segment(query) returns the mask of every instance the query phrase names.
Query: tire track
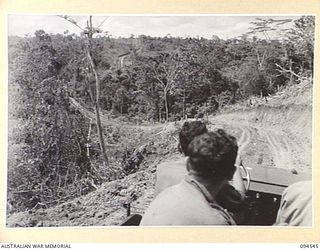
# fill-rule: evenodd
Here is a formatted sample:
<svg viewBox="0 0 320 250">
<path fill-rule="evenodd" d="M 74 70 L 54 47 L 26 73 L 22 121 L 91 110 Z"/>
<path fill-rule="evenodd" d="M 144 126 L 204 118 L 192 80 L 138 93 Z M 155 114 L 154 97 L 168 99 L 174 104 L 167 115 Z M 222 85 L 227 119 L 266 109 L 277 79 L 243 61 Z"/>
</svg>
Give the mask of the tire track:
<svg viewBox="0 0 320 250">
<path fill-rule="evenodd" d="M 241 133 L 240 137 L 236 135 L 237 139 L 238 147 L 238 151 L 237 158 L 235 164 L 239 166 L 242 157 L 245 153 L 245 149 L 249 144 L 252 140 L 252 135 L 251 130 L 254 129 L 250 127 L 248 123 L 239 122 L 235 122 L 231 120 L 229 120 L 227 124 L 225 121 L 229 119 L 223 119 L 224 117 L 222 116 L 220 117 L 216 117 L 213 119 L 211 119 L 211 122 L 217 126 L 216 128 L 227 127 L 233 130 L 239 130 L 240 128 Z M 235 133 L 230 133 L 233 134 Z"/>
<path fill-rule="evenodd" d="M 285 138 L 285 135 L 278 133 L 273 132 L 275 131 L 269 130 L 265 130 L 262 128 L 260 128 L 260 135 L 265 138 L 268 143 L 268 146 L 272 155 L 274 166 L 278 168 L 291 169 L 293 166 L 293 161 L 291 155 L 292 150 L 291 149 L 289 141 Z"/>
<path fill-rule="evenodd" d="M 238 153 L 236 161 L 236 165 L 239 165 L 241 160 L 241 155 L 244 150 L 250 142 L 251 140 L 251 135 L 250 130 L 245 126 L 240 127 L 240 128 L 242 132 L 239 140 L 238 141 Z"/>
<path fill-rule="evenodd" d="M 250 146 L 251 153 L 254 149 L 254 144 L 261 144 L 261 141 L 265 142 L 265 150 L 261 151 L 254 151 L 255 156 L 256 154 L 268 155 L 271 158 L 270 161 L 266 167 L 271 166 L 279 168 L 289 169 L 296 168 L 296 160 L 294 155 L 294 141 L 292 141 L 283 133 L 275 129 L 270 128 L 266 128 L 264 125 L 252 124 L 247 121 L 234 121 L 230 124 L 230 119 L 228 124 L 224 123 L 226 119 L 219 119 L 219 123 L 222 124 L 242 130 L 241 131 L 241 135 L 238 141 L 238 156 L 236 162 L 238 164 L 240 163 L 240 159 L 244 156 L 252 158 L 248 153 L 248 147 Z M 268 150 L 267 152 L 266 147 Z"/>
</svg>

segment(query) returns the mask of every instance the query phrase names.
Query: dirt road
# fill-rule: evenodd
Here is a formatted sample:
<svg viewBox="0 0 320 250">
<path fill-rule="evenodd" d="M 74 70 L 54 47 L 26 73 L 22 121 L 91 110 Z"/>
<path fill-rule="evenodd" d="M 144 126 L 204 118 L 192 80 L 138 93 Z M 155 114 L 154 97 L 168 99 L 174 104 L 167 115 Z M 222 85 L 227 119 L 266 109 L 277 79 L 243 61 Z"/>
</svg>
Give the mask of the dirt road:
<svg viewBox="0 0 320 250">
<path fill-rule="evenodd" d="M 243 163 L 249 170 L 254 168 L 263 167 L 267 168 L 271 167 L 295 170 L 298 172 L 311 172 L 311 151 L 308 151 L 308 147 L 296 136 L 287 131 L 285 126 L 274 126 L 255 119 L 254 120 L 246 119 L 246 117 L 242 120 L 237 117 L 233 117 L 234 114 L 228 114 L 214 117 L 210 119 L 211 125 L 208 126 L 209 130 L 213 130 L 219 128 L 225 129 L 229 133 L 235 136 L 238 142 L 238 156 L 235 164 L 238 164 L 242 161 Z M 142 214 L 151 202 L 153 198 L 153 189 L 148 189 L 137 201 L 132 204 L 132 210 L 133 212 Z"/>
<path fill-rule="evenodd" d="M 238 160 L 242 159 L 248 167 L 257 167 L 257 166 L 281 168 L 300 171 L 311 171 L 311 151 L 309 147 L 305 145 L 300 139 L 283 128 L 268 126 L 262 123 L 254 123 L 244 120 L 239 120 L 235 121 L 224 116 L 220 117 L 219 116 L 212 119 L 215 127 L 220 126 L 236 136 L 238 140 L 239 152 Z"/>
<path fill-rule="evenodd" d="M 161 123 L 153 124 L 144 125 L 146 124 L 140 124 L 138 125 L 130 123 L 131 124 L 122 121 L 120 122 L 115 120 L 111 118 L 107 115 L 100 113 L 100 115 L 101 123 L 105 126 L 120 126 L 124 128 L 131 129 L 137 129 L 145 131 L 148 131 L 161 128 L 166 124 Z M 94 112 L 90 111 L 89 109 L 85 107 L 72 97 L 69 97 L 70 103 L 75 109 L 76 109 L 83 115 L 89 119 L 95 120 L 96 116 Z"/>
<path fill-rule="evenodd" d="M 216 116 L 210 119 L 211 125 L 208 125 L 209 130 L 220 128 L 224 129 L 238 139 L 239 151 L 238 161 L 242 161 L 247 168 L 272 167 L 294 169 L 298 172 L 311 172 L 311 138 L 310 113 L 293 109 L 291 113 L 276 109 L 270 110 L 260 110 L 245 112 L 240 111 Z M 8 227 L 51 226 L 104 226 L 117 225 L 126 218 L 126 209 L 124 205 L 130 197 L 137 197 L 131 204 L 131 212 L 142 214 L 153 199 L 154 194 L 155 174 L 156 163 L 147 165 L 147 168 L 121 179 L 109 183 L 105 183 L 97 190 L 89 194 L 48 209 L 41 209 L 31 214 L 27 212 L 13 214 L 7 221 Z M 144 131 L 150 133 L 150 140 L 166 141 L 171 134 L 178 128 L 172 123 L 166 124 L 157 124 L 156 130 L 152 125 L 144 127 L 136 126 Z M 172 151 L 171 154 L 167 154 L 161 159 L 165 161 L 174 156 Z M 92 111 L 82 110 L 88 117 L 92 116 Z M 103 119 L 104 124 L 111 122 Z M 170 140 L 170 145 L 175 148 L 175 145 L 171 145 L 173 140 Z M 131 130 L 135 128 L 129 125 Z"/>
<path fill-rule="evenodd" d="M 288 131 L 281 129 L 284 127 L 273 127 L 268 124 L 263 124 L 263 122 L 254 122 L 244 119 L 235 119 L 229 114 L 227 115 L 217 116 L 211 119 L 211 123 L 218 124 L 228 130 L 229 130 L 238 138 L 239 152 L 237 163 L 239 163 L 240 159 L 245 160 L 250 167 L 254 167 L 256 165 L 269 166 L 288 169 L 293 169 L 301 171 L 310 170 L 311 166 L 311 147 L 305 148 L 304 142 L 299 141 L 299 139 L 293 135 L 289 135 Z M 164 124 L 150 125 L 137 125 L 120 123 L 122 127 L 126 127 L 130 129 L 138 129 L 146 131 L 161 129 L 165 126 Z M 94 113 L 85 108 L 78 102 L 72 98 L 70 98 L 72 105 L 79 110 L 82 114 L 91 119 L 95 119 Z M 114 122 L 103 115 L 101 115 L 101 120 L 104 125 L 119 125 Z"/>
</svg>

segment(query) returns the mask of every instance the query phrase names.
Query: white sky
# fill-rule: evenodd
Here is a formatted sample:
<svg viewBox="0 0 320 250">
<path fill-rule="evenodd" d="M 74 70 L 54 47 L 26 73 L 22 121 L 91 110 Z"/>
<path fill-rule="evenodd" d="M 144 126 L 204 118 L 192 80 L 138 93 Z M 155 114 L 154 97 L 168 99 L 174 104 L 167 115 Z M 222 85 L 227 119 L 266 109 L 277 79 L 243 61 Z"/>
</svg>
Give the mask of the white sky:
<svg viewBox="0 0 320 250">
<path fill-rule="evenodd" d="M 215 16 L 200 15 L 193 16 L 154 16 L 112 16 L 103 23 L 100 28 L 104 31 L 108 31 L 113 38 L 118 36 L 127 37 L 131 35 L 138 35 L 163 36 L 167 35 L 184 37 L 189 36 L 194 37 L 198 36 L 200 37 L 211 38 L 214 34 L 223 39 L 237 37 L 247 32 L 251 21 L 258 17 L 265 18 L 282 19 L 291 18 L 296 19 L 301 16 Z M 48 33 L 63 33 L 66 29 L 71 33 L 79 33 L 80 29 L 60 17 L 53 15 L 8 15 L 8 34 L 11 35 L 25 36 L 26 34 L 33 35 L 36 30 L 42 29 Z M 71 16 L 80 26 L 84 27 L 89 16 Z M 93 19 L 94 24 L 99 25 L 107 16 L 94 16 Z"/>
</svg>

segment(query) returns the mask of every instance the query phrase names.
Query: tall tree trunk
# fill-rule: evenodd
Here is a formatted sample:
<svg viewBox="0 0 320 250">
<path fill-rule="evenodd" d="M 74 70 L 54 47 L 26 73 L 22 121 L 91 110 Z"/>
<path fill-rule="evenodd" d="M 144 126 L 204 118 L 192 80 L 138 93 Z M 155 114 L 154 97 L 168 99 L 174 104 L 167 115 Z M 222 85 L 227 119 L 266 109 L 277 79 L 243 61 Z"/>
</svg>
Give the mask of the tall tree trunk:
<svg viewBox="0 0 320 250">
<path fill-rule="evenodd" d="M 75 25 L 82 30 L 86 34 L 87 38 L 85 46 L 85 50 L 87 59 L 90 65 L 91 70 L 95 78 L 95 84 L 96 94 L 95 98 L 94 95 L 90 85 L 90 82 L 88 82 L 89 91 L 91 100 L 93 101 L 95 107 L 96 119 L 97 126 L 99 139 L 100 148 L 102 156 L 104 160 L 105 165 L 109 165 L 108 159 L 106 154 L 104 141 L 103 136 L 101 123 L 100 116 L 100 109 L 99 104 L 100 98 L 100 84 L 99 80 L 93 60 L 91 55 L 92 49 L 92 43 L 93 35 L 95 31 L 92 24 L 92 16 L 90 16 L 88 22 L 87 20 L 87 25 L 86 30 L 81 28 L 75 21 L 71 19 L 66 16 L 61 16 L 65 19 Z M 112 169 L 109 170 L 113 171 Z M 81 196 L 81 191 L 80 194 Z"/>
<path fill-rule="evenodd" d="M 92 119 L 90 119 L 89 129 L 88 130 L 87 141 L 86 145 L 87 151 L 87 156 L 90 160 L 90 147 L 89 143 L 91 135 L 92 125 Z"/>
<path fill-rule="evenodd" d="M 109 165 L 108 158 L 106 154 L 105 145 L 102 130 L 101 122 L 100 118 L 99 105 L 98 101 L 96 101 L 95 109 L 96 111 L 96 115 L 97 125 L 99 141 L 101 153 L 104 161 L 107 166 Z"/>
<path fill-rule="evenodd" d="M 109 165 L 108 158 L 106 154 L 105 146 L 102 129 L 100 115 L 100 108 L 99 104 L 100 96 L 100 83 L 91 54 L 92 46 L 93 29 L 92 22 L 92 17 L 91 15 L 89 21 L 88 25 L 89 31 L 88 37 L 89 39 L 88 43 L 89 42 L 87 50 L 87 58 L 90 64 L 93 73 L 95 78 L 96 95 L 95 100 L 95 110 L 96 116 L 97 126 L 99 141 L 100 148 L 103 159 L 107 167 Z"/>
<path fill-rule="evenodd" d="M 292 67 L 292 61 L 290 58 L 289 64 L 290 78 L 290 79 L 289 81 L 291 86 L 293 84 L 293 80 Z"/>
<path fill-rule="evenodd" d="M 168 122 L 168 112 L 169 114 L 168 108 L 167 97 L 167 93 L 168 92 L 164 91 L 164 102 L 165 106 L 166 118 L 166 122 Z"/>
</svg>

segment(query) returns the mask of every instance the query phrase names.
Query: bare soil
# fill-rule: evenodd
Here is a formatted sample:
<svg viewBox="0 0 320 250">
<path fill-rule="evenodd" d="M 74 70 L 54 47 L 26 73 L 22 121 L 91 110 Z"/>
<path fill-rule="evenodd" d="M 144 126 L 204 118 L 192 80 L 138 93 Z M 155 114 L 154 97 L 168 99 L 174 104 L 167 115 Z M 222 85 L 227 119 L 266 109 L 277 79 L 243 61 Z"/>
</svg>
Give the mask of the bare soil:
<svg viewBox="0 0 320 250">
<path fill-rule="evenodd" d="M 312 168 L 312 86 L 305 84 L 287 90 L 268 99 L 268 103 L 259 103 L 258 106 L 233 109 L 209 118 L 209 129 L 222 128 L 237 138 L 239 146 L 239 157 L 245 166 L 251 168 L 272 166 L 279 168 L 294 169 L 298 172 L 311 172 Z M 134 129 L 141 129 L 153 143 L 154 148 L 165 148 L 166 153 L 160 157 L 150 156 L 137 172 L 118 180 L 102 184 L 97 190 L 86 195 L 51 208 L 13 214 L 7 220 L 7 227 L 31 227 L 36 226 L 40 227 L 73 226 L 117 226 L 126 218 L 127 210 L 126 204 L 131 203 L 131 213 L 143 213 L 153 199 L 156 166 L 159 162 L 180 157 L 176 149 L 176 136 L 180 124 L 169 123 L 163 124 L 140 126 L 134 126 Z M 103 120 L 110 125 L 110 121 L 104 117 Z M 125 126 L 130 129 L 129 125 Z"/>
</svg>

